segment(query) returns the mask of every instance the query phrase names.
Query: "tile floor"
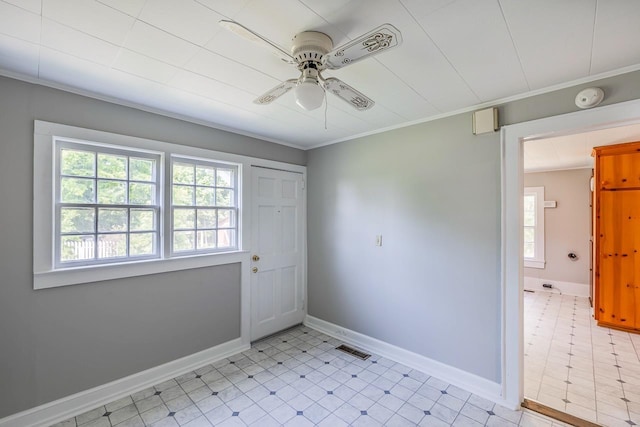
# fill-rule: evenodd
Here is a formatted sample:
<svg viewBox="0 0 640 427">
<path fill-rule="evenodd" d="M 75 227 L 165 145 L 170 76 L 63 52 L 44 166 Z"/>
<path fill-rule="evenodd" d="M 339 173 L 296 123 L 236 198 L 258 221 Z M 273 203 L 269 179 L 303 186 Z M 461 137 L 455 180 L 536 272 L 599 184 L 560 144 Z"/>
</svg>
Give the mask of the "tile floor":
<svg viewBox="0 0 640 427">
<path fill-rule="evenodd" d="M 186 426 L 190 427 L 219 426 L 310 426 L 314 425 L 336 427 L 351 425 L 356 426 L 541 426 L 564 425 L 527 411 L 511 411 L 447 383 L 376 355 L 364 361 L 334 349 L 341 342 L 306 327 L 300 326 L 254 344 L 251 349 L 80 415 L 56 425 L 60 427 L 89 427 Z"/>
<path fill-rule="evenodd" d="M 640 335 L 632 334 L 598 326 L 592 317 L 588 299 L 548 292 L 524 292 L 525 363 L 525 397 L 596 423 L 610 427 L 640 425 Z"/>
</svg>

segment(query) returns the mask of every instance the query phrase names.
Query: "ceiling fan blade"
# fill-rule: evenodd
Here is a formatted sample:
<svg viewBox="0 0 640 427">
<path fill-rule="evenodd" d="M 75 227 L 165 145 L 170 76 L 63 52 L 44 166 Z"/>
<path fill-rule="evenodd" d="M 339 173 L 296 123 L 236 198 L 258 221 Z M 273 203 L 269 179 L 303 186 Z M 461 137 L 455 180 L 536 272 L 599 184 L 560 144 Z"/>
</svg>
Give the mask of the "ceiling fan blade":
<svg viewBox="0 0 640 427">
<path fill-rule="evenodd" d="M 292 64 L 296 63 L 293 57 L 285 50 L 266 38 L 245 27 L 237 22 L 229 20 L 222 20 L 218 22 L 222 27 L 246 39 L 268 48 L 283 61 Z"/>
<path fill-rule="evenodd" d="M 297 79 L 290 79 L 281 83 L 277 86 L 273 88 L 253 101 L 256 104 L 260 105 L 264 105 L 269 104 L 294 88 L 297 82 Z"/>
<path fill-rule="evenodd" d="M 328 78 L 324 80 L 324 85 L 327 90 L 340 98 L 359 111 L 364 111 L 370 109 L 375 105 L 374 101 L 352 87 L 337 78 Z"/>
<path fill-rule="evenodd" d="M 326 55 L 325 65 L 330 69 L 338 69 L 367 58 L 395 47 L 401 44 L 402 38 L 400 31 L 393 25 L 386 23 L 363 35 L 333 50 Z"/>
</svg>

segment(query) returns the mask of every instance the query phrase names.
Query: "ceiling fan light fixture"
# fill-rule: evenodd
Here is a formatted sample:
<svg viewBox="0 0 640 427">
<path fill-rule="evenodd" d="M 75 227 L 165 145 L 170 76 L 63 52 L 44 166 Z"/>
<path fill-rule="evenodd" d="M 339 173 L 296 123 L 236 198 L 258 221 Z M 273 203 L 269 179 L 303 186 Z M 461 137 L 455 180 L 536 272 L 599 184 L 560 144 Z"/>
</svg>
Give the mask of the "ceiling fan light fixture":
<svg viewBox="0 0 640 427">
<path fill-rule="evenodd" d="M 297 105 L 308 111 L 314 110 L 320 107 L 324 100 L 325 92 L 322 86 L 314 79 L 305 79 L 298 82 L 294 90 L 294 93 Z"/>
<path fill-rule="evenodd" d="M 260 106 L 269 104 L 293 89 L 297 105 L 304 110 L 310 111 L 321 107 L 325 99 L 325 92 L 328 91 L 359 111 L 369 110 L 374 106 L 375 102 L 362 93 L 335 77 L 323 78 L 320 73 L 327 69 L 336 70 L 398 46 L 402 40 L 399 29 L 390 24 L 384 24 L 334 49 L 332 38 L 326 34 L 318 31 L 303 31 L 293 37 L 290 53 L 261 35 L 234 21 L 222 20 L 219 25 L 249 40 L 260 43 L 279 55 L 282 60 L 295 66 L 301 73 L 298 79 L 287 79 L 252 101 Z"/>
</svg>

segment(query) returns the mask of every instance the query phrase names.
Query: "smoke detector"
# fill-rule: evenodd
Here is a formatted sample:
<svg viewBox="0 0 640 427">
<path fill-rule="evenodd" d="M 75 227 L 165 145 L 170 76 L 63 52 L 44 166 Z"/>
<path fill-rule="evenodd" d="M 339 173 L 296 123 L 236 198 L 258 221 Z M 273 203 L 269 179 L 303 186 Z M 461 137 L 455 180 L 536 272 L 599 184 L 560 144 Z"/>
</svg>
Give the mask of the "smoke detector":
<svg viewBox="0 0 640 427">
<path fill-rule="evenodd" d="M 595 87 L 591 87 L 583 90 L 578 93 L 575 99 L 576 106 L 582 109 L 586 109 L 595 107 L 603 101 L 604 97 L 604 92 L 601 88 Z"/>
</svg>

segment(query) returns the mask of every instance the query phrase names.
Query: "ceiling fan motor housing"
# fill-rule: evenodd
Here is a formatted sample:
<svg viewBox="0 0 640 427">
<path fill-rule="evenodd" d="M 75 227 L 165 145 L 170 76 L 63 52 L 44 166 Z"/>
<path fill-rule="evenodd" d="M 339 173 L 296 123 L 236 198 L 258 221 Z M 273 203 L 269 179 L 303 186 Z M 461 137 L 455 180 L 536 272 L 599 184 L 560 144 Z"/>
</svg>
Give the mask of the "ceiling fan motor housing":
<svg viewBox="0 0 640 427">
<path fill-rule="evenodd" d="M 307 31 L 295 35 L 292 41 L 292 55 L 299 65 L 300 70 L 308 68 L 310 64 L 314 64 L 316 69 L 320 70 L 325 67 L 323 59 L 325 54 L 329 52 L 333 47 L 333 43 L 330 37 L 323 33 L 312 31 Z"/>
</svg>

